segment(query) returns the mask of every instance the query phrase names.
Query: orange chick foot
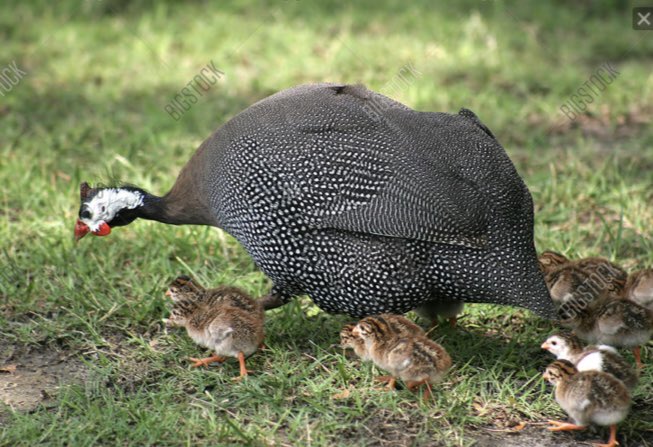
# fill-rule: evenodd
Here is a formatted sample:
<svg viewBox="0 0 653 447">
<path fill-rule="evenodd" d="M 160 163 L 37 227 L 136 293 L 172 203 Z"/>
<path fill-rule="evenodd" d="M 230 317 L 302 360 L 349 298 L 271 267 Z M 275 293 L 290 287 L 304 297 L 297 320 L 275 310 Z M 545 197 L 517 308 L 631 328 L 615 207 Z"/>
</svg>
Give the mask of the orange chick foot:
<svg viewBox="0 0 653 447">
<path fill-rule="evenodd" d="M 549 426 L 547 430 L 554 431 L 562 431 L 581 430 L 585 430 L 587 426 L 582 426 L 570 423 L 550 420 L 552 421 L 548 421 Z"/>
<path fill-rule="evenodd" d="M 387 385 L 384 389 L 389 390 L 394 390 L 396 387 L 396 378 L 392 376 L 379 376 L 375 378 L 375 382 L 376 381 L 388 384 Z"/>
<path fill-rule="evenodd" d="M 198 367 L 207 366 L 212 363 L 216 362 L 221 363 L 225 361 L 225 358 L 220 356 L 215 355 L 210 357 L 198 359 L 199 358 L 189 358 L 190 361 L 194 362 L 192 366 L 193 367 Z"/>
</svg>

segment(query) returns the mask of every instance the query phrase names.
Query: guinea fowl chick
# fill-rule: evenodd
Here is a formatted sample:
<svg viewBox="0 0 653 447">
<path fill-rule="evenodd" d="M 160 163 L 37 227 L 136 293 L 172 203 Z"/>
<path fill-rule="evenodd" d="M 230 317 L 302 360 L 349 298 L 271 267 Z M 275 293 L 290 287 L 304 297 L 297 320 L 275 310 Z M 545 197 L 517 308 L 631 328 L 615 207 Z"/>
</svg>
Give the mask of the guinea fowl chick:
<svg viewBox="0 0 653 447">
<path fill-rule="evenodd" d="M 567 324 L 572 327 L 577 336 L 588 343 L 606 345 L 631 349 L 635 358 L 638 368 L 643 368 L 640 346 L 647 343 L 653 334 L 653 312 L 629 300 L 610 298 L 601 301 L 600 305 L 593 307 L 562 308 Z"/>
<path fill-rule="evenodd" d="M 554 303 L 560 304 L 574 294 L 590 294 L 594 297 L 612 295 L 616 296 L 622 294 L 627 280 L 627 273 L 620 267 L 604 258 L 592 257 L 571 261 L 561 254 L 550 251 L 545 251 L 539 257 L 540 268 L 544 274 L 546 283 Z"/>
<path fill-rule="evenodd" d="M 613 347 L 605 345 L 582 347 L 580 339 L 572 334 L 566 333 L 561 333 L 550 336 L 541 346 L 541 347 L 557 357 L 557 359 L 571 361 L 579 371 L 601 371 L 612 375 L 624 383 L 625 386 L 630 390 L 634 389 L 638 381 L 638 375 L 630 365 Z"/>
<path fill-rule="evenodd" d="M 607 289 L 590 281 L 590 275 L 584 270 L 570 263 L 568 263 L 553 269 L 544 274 L 545 281 L 554 304 L 559 308 L 564 304 L 570 302 L 574 304 L 580 304 L 584 307 L 591 305 L 599 299 L 607 295 Z"/>
<path fill-rule="evenodd" d="M 194 367 L 205 366 L 213 362 L 223 362 L 227 356 L 238 358 L 240 366 L 240 379 L 248 374 L 244 359 L 254 353 L 262 344 L 264 337 L 264 311 L 261 305 L 240 289 L 226 286 L 205 290 L 188 276 L 179 276 L 170 285 L 166 295 L 171 297 L 173 306 L 170 317 L 167 321 L 167 325 L 185 327 L 189 336 L 197 343 L 216 352 L 213 356 L 201 359 L 191 358 Z"/>
<path fill-rule="evenodd" d="M 405 317 L 400 315 L 385 313 L 372 318 L 379 319 L 384 322 L 393 333 L 402 337 L 416 335 L 425 335 L 423 329 Z M 350 348 L 354 350 L 355 354 L 363 360 L 370 360 L 365 343 L 359 336 L 355 336 L 352 332 L 356 324 L 349 324 L 344 326 L 340 333 L 341 343 L 342 348 Z"/>
<path fill-rule="evenodd" d="M 630 394 L 624 384 L 613 376 L 604 372 L 594 371 L 587 371 L 579 372 L 573 364 L 566 360 L 556 360 L 547 367 L 542 377 L 555 386 L 555 398 L 564 411 L 572 418 L 572 423 L 556 421 L 549 421 L 551 431 L 583 430 L 591 423 L 610 427 L 610 437 L 607 444 L 594 444 L 598 447 L 613 447 L 619 444 L 616 439 L 616 430 L 617 424 L 624 420 L 630 408 Z"/>
<path fill-rule="evenodd" d="M 629 275 L 626 285 L 625 297 L 653 312 L 653 268 L 649 268 L 634 272 Z"/>
<path fill-rule="evenodd" d="M 353 335 L 360 337 L 365 343 L 368 357 L 379 367 L 389 372 L 387 389 L 394 389 L 397 377 L 405 382 L 408 389 L 412 390 L 421 385 L 426 385 L 427 391 L 423 397 L 427 400 L 431 393 L 430 385 L 437 382 L 450 369 L 452 362 L 450 356 L 442 346 L 430 340 L 420 333 L 398 333 L 390 322 L 381 316 L 363 318 L 352 330 Z"/>
<path fill-rule="evenodd" d="M 464 305 L 464 301 L 446 300 L 436 300 L 432 301 L 428 301 L 414 309 L 418 316 L 430 322 L 431 327 L 434 327 L 437 323 L 438 317 L 448 319 L 451 327 L 455 327 L 457 322 L 457 316 L 463 311 Z"/>
</svg>

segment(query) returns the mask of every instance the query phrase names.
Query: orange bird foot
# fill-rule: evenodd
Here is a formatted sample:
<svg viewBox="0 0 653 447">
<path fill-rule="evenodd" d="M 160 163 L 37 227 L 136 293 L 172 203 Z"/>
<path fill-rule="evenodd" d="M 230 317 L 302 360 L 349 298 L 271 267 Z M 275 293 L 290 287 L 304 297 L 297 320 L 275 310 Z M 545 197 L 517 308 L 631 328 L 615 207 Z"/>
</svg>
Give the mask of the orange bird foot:
<svg viewBox="0 0 653 447">
<path fill-rule="evenodd" d="M 635 358 L 637 368 L 641 370 L 644 366 L 643 362 L 641 360 L 641 349 L 638 345 L 637 347 L 630 348 Z"/>
<path fill-rule="evenodd" d="M 592 444 L 596 447 L 615 447 L 619 445 L 617 441 L 616 436 L 617 426 L 615 425 L 611 425 L 610 428 L 610 436 L 609 440 L 607 444 L 598 443 Z"/>
<path fill-rule="evenodd" d="M 194 362 L 192 366 L 193 367 L 198 367 L 207 366 L 212 363 L 216 362 L 221 363 L 225 361 L 225 358 L 220 356 L 214 355 L 213 356 L 205 358 L 197 359 L 199 358 L 189 358 L 190 361 Z"/>
<path fill-rule="evenodd" d="M 394 390 L 396 387 L 396 378 L 392 376 L 379 376 L 375 378 L 375 381 L 381 382 L 387 384 L 385 388 L 387 390 Z"/>
<path fill-rule="evenodd" d="M 406 386 L 410 391 L 415 392 L 419 387 L 423 386 L 427 387 L 423 394 L 422 399 L 426 402 L 430 399 L 431 395 L 431 387 L 427 379 L 424 380 L 412 382 L 408 382 L 407 381 Z"/>
<path fill-rule="evenodd" d="M 238 358 L 240 367 L 240 373 L 239 377 L 238 377 L 233 380 L 239 381 L 246 377 L 251 372 L 247 370 L 245 363 L 245 357 L 243 352 L 239 352 L 238 354 Z"/>
<path fill-rule="evenodd" d="M 581 430 L 585 430 L 587 427 L 565 422 L 557 421 L 550 420 L 552 421 L 548 421 L 549 426 L 547 430 L 554 431 L 562 431 Z"/>
</svg>

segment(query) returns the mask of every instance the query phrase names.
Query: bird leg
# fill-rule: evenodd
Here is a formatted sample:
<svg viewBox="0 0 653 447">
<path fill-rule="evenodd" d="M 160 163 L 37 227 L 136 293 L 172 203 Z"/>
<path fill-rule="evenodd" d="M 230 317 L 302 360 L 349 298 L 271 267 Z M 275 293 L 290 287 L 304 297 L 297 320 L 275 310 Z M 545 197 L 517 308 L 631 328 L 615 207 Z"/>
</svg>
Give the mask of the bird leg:
<svg viewBox="0 0 653 447">
<path fill-rule="evenodd" d="M 643 369 L 644 365 L 641 360 L 641 350 L 640 346 L 636 346 L 636 347 L 631 348 L 633 354 L 635 358 L 635 359 L 638 369 Z"/>
<path fill-rule="evenodd" d="M 595 443 L 593 447 L 614 447 L 619 445 L 616 438 L 616 432 L 617 426 L 613 424 L 613 425 L 610 426 L 610 437 L 608 443 L 606 444 Z"/>
<path fill-rule="evenodd" d="M 431 387 L 429 382 L 428 379 L 424 379 L 420 381 L 410 381 L 406 383 L 406 386 L 409 390 L 414 392 L 416 388 L 417 388 L 423 385 L 426 385 L 426 390 L 423 395 L 423 399 L 425 402 L 428 401 L 431 395 Z"/>
<path fill-rule="evenodd" d="M 260 302 L 264 310 L 269 310 L 277 308 L 282 306 L 286 304 L 280 296 L 271 293 L 259 299 Z"/>
<path fill-rule="evenodd" d="M 273 286 L 270 292 L 266 295 L 258 300 L 265 311 L 280 307 L 288 303 L 293 297 L 293 296 L 287 293 L 281 288 L 277 286 Z"/>
<path fill-rule="evenodd" d="M 199 358 L 189 358 L 190 361 L 195 362 L 192 366 L 193 367 L 208 366 L 210 363 L 217 362 L 221 363 L 225 361 L 225 358 L 214 354 L 213 356 L 205 358 L 197 359 Z"/>
<path fill-rule="evenodd" d="M 238 354 L 238 358 L 240 367 L 240 376 L 236 378 L 234 379 L 236 380 L 241 380 L 249 374 L 249 372 L 246 368 L 245 363 L 245 357 L 243 352 L 239 352 Z"/>
<path fill-rule="evenodd" d="M 455 316 L 449 318 L 449 323 L 451 328 L 455 328 L 457 324 L 457 317 Z"/>
<path fill-rule="evenodd" d="M 554 431 L 563 431 L 580 430 L 584 430 L 588 427 L 565 422 L 549 420 L 548 423 L 550 426 L 547 430 Z"/>
<path fill-rule="evenodd" d="M 387 384 L 385 388 L 386 389 L 390 391 L 390 390 L 394 390 L 396 387 L 396 378 L 392 376 L 379 376 L 374 379 L 379 382 L 385 383 Z"/>
</svg>

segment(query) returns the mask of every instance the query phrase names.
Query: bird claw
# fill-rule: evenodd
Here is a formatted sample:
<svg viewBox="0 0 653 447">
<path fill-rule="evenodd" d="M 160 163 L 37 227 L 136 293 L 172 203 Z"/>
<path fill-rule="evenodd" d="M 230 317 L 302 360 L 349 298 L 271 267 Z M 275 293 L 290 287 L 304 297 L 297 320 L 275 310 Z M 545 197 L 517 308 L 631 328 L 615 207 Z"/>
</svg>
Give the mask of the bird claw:
<svg viewBox="0 0 653 447">
<path fill-rule="evenodd" d="M 388 384 L 383 389 L 387 391 L 391 391 L 396 389 L 396 378 L 392 376 L 379 376 L 375 378 L 375 381 Z"/>
<path fill-rule="evenodd" d="M 562 431 L 579 430 L 583 430 L 587 427 L 576 425 L 571 423 L 552 420 L 546 422 L 549 424 L 548 431 Z"/>
<path fill-rule="evenodd" d="M 194 368 L 199 367 L 208 366 L 212 363 L 216 362 L 221 364 L 224 360 L 224 358 L 217 356 L 211 356 L 213 357 L 204 358 L 198 359 L 200 358 L 189 358 L 189 361 L 195 362 L 191 365 Z"/>
</svg>

